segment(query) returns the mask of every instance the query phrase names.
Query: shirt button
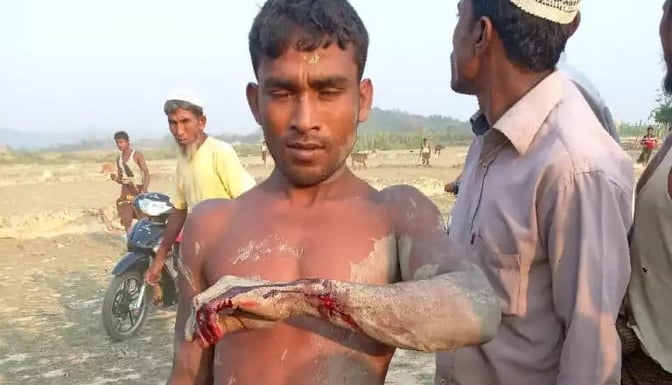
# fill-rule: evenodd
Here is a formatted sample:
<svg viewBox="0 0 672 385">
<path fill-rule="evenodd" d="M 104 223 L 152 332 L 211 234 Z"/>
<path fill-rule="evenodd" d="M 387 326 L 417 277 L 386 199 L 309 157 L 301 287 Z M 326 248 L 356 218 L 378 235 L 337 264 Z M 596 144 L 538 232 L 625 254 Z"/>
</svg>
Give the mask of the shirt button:
<svg viewBox="0 0 672 385">
<path fill-rule="evenodd" d="M 446 385 L 447 383 L 447 381 L 443 378 L 442 377 L 439 381 L 439 384 L 442 385 Z"/>
</svg>

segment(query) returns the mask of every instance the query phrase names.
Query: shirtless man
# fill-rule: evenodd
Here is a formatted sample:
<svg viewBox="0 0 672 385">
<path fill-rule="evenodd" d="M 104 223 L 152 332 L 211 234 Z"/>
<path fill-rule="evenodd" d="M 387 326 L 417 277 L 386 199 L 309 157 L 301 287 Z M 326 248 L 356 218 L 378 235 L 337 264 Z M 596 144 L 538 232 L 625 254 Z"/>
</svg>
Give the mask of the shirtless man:
<svg viewBox="0 0 672 385">
<path fill-rule="evenodd" d="M 499 304 L 483 273 L 465 260 L 446 235 L 441 214 L 428 198 L 412 187 L 396 186 L 378 191 L 349 171 L 346 162 L 355 142 L 357 125 L 367 119 L 372 101 L 372 82 L 362 78 L 368 46 L 367 30 L 346 0 L 268 0 L 255 19 L 248 39 L 257 82 L 247 86 L 247 96 L 253 115 L 263 130 L 275 167 L 268 179 L 234 200 L 207 200 L 196 205 L 185 226 L 180 259 L 180 299 L 176 324 L 175 354 L 169 384 L 304 385 L 382 385 L 395 347 L 431 352 L 484 343 L 493 337 L 500 320 Z"/>
<path fill-rule="evenodd" d="M 138 195 L 148 191 L 150 180 L 150 174 L 144 157 L 142 153 L 132 148 L 128 134 L 122 130 L 114 134 L 114 140 L 120 152 L 116 162 L 117 173 L 109 175 L 113 181 L 121 185 L 120 197 L 117 200 L 117 212 L 126 234 L 130 231 L 135 214 L 132 204 L 134 198 Z"/>
</svg>

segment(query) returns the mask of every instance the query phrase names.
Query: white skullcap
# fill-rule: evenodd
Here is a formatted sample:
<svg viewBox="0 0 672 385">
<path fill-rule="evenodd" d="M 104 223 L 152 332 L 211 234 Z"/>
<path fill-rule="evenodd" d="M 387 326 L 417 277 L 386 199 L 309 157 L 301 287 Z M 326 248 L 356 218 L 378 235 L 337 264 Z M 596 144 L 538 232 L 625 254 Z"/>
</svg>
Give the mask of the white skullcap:
<svg viewBox="0 0 672 385">
<path fill-rule="evenodd" d="M 560 24 L 569 24 L 574 20 L 579 10 L 581 0 L 509 0 L 515 5 L 524 11 L 535 16 Z"/>
<path fill-rule="evenodd" d="M 204 109 L 203 101 L 199 97 L 193 93 L 185 90 L 179 90 L 172 93 L 166 100 L 177 100 L 187 102 L 203 109 Z"/>
</svg>

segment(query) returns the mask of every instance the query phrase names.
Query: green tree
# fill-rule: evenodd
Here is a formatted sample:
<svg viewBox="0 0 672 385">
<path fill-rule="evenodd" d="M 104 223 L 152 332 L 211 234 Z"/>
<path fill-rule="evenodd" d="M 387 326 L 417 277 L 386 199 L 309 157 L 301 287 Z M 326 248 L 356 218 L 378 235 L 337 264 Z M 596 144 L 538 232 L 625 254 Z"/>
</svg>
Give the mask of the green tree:
<svg viewBox="0 0 672 385">
<path fill-rule="evenodd" d="M 656 100 L 657 105 L 651 113 L 650 117 L 654 119 L 655 122 L 664 126 L 668 131 L 672 125 L 672 97 L 660 91 Z"/>
</svg>

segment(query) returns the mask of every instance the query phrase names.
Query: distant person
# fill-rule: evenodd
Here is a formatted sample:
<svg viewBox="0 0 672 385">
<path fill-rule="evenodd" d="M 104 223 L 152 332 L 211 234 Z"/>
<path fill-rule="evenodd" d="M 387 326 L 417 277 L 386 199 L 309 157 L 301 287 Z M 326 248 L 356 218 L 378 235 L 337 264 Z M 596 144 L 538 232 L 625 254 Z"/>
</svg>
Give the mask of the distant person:
<svg viewBox="0 0 672 385">
<path fill-rule="evenodd" d="M 265 166 L 267 165 L 267 147 L 266 142 L 264 139 L 261 144 L 261 156 L 264 167 Z"/>
<path fill-rule="evenodd" d="M 642 151 L 637 161 L 637 162 L 644 165 L 644 166 L 648 165 L 650 157 L 658 142 L 657 137 L 652 126 L 647 127 L 647 132 L 640 141 L 642 147 Z"/>
<path fill-rule="evenodd" d="M 422 162 L 422 166 L 429 167 L 430 165 L 431 150 L 429 142 L 427 138 L 423 138 L 421 145 L 420 152 L 420 157 Z"/>
<path fill-rule="evenodd" d="M 215 198 L 234 199 L 257 184 L 254 179 L 243 167 L 235 150 L 230 144 L 212 137 L 205 133 L 206 119 L 202 103 L 199 98 L 189 93 L 180 92 L 169 98 L 164 105 L 164 112 L 167 117 L 170 131 L 180 148 L 178 155 L 176 178 L 176 191 L 171 200 L 175 208 L 169 216 L 164 237 L 151 265 L 146 274 L 146 281 L 151 284 L 156 284 L 168 253 L 181 231 L 188 214 L 196 204 L 204 200 Z"/>
<path fill-rule="evenodd" d="M 150 174 L 142 153 L 132 148 L 128 134 L 122 130 L 114 134 L 114 139 L 118 148 L 121 152 L 116 161 L 117 173 L 110 175 L 111 179 L 121 185 L 121 191 L 116 203 L 117 212 L 121 223 L 127 235 L 130 230 L 136 214 L 132 204 L 135 197 L 140 194 L 148 191 L 150 180 Z"/>
<path fill-rule="evenodd" d="M 672 206 L 670 202 L 672 195 L 672 135 L 668 134 L 659 150 L 645 169 L 637 184 L 634 222 L 630 238 L 630 247 L 632 274 L 622 314 L 617 323 L 623 344 L 622 385 L 672 385 L 672 302 L 671 298 L 672 278 Z M 667 70 L 663 90 L 668 95 L 672 95 L 672 10 L 670 1 L 664 1 L 663 10 L 659 31 Z"/>
<path fill-rule="evenodd" d="M 630 158 L 605 130 L 582 93 L 556 66 L 569 38 L 579 26 L 579 0 L 461 0 L 458 5 L 458 19 L 453 36 L 451 87 L 455 92 L 477 96 L 479 108 L 471 120 L 475 137 L 468 151 L 448 237 L 468 248 L 471 257 L 486 273 L 500 298 L 502 322 L 494 339 L 487 344 L 437 353 L 437 384 L 486 385 L 614 385 L 620 382 L 620 344 L 615 325 L 630 273 L 627 233 L 632 221 L 633 169 Z"/>
</svg>

